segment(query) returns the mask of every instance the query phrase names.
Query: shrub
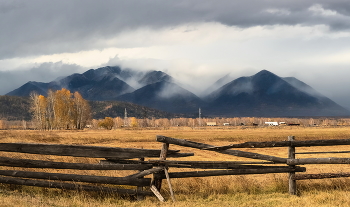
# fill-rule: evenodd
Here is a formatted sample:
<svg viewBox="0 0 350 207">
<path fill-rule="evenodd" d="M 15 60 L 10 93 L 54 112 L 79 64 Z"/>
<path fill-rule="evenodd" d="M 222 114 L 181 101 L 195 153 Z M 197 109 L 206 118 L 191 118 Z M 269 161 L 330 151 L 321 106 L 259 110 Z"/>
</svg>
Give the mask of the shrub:
<svg viewBox="0 0 350 207">
<path fill-rule="evenodd" d="M 113 128 L 114 124 L 113 118 L 109 117 L 105 117 L 105 119 L 101 120 L 98 124 L 98 126 L 106 129 L 111 130 Z"/>
</svg>

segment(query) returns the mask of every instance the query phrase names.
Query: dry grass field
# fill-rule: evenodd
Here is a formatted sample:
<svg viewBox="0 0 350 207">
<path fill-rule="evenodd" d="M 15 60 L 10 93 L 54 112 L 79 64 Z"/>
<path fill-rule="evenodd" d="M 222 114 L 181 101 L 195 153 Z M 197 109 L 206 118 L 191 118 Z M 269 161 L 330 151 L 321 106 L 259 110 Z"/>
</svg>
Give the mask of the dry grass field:
<svg viewBox="0 0 350 207">
<path fill-rule="evenodd" d="M 169 201 L 161 203 L 155 198 L 149 197 L 144 201 L 134 201 L 128 198 L 121 198 L 116 195 L 69 191 L 34 187 L 26 187 L 11 185 L 0 185 L 0 206 L 150 206 L 275 206 L 350 206 L 349 186 L 350 178 L 297 181 L 300 196 L 290 196 L 288 193 L 287 174 L 269 174 L 267 175 L 228 176 L 200 178 L 172 179 L 173 188 L 177 200 L 175 204 L 171 201 L 167 185 L 163 184 L 162 193 Z M 288 136 L 293 135 L 298 140 L 327 139 L 343 139 L 350 138 L 350 127 L 286 127 L 266 127 L 260 128 L 246 127 L 224 128 L 204 128 L 200 129 L 184 128 L 172 128 L 164 130 L 153 130 L 149 129 L 137 130 L 95 130 L 73 131 L 34 131 L 28 130 L 24 131 L 4 130 L 0 131 L 0 138 L 2 143 L 15 142 L 65 144 L 71 144 L 156 149 L 160 149 L 162 144 L 155 141 L 156 135 L 161 135 L 178 138 L 220 146 L 235 143 L 240 143 L 248 141 L 279 141 L 286 140 Z M 170 145 L 170 149 L 178 149 L 182 152 L 194 152 L 195 156 L 187 158 L 180 158 L 176 160 L 221 161 L 243 161 L 248 159 L 225 155 L 215 152 L 210 152 Z M 44 159 L 53 161 L 67 161 L 96 163 L 98 160 L 82 158 L 72 158 L 53 156 L 30 155 L 1 152 L 0 156 L 9 156 L 19 158 Z M 350 165 L 307 165 L 307 173 L 340 172 L 350 172 Z M 242 150 L 281 157 L 287 157 L 287 148 L 264 148 L 260 149 L 242 149 Z M 311 147 L 297 148 L 297 152 L 316 151 L 337 151 L 350 150 L 350 146 L 338 146 L 334 147 Z M 78 173 L 89 174 L 95 174 L 113 176 L 125 176 L 133 172 L 112 172 L 82 171 Z M 349 154 L 322 154 L 318 155 L 297 155 L 297 158 L 316 157 L 349 157 Z M 55 170 L 55 172 L 69 172 L 66 170 Z M 0 169 L 16 169 L 10 168 L 0 167 Z M 170 172 L 176 170 L 171 167 Z"/>
</svg>

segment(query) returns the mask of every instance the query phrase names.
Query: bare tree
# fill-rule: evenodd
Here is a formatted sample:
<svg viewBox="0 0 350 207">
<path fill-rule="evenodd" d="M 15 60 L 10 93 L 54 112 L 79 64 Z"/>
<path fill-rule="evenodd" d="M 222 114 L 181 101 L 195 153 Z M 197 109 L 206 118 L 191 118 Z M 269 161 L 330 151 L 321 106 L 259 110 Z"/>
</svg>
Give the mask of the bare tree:
<svg viewBox="0 0 350 207">
<path fill-rule="evenodd" d="M 36 127 L 39 129 L 46 129 L 46 105 L 47 105 L 45 97 L 34 92 L 30 94 L 30 95 L 32 102 L 31 110 L 33 114 L 33 118 L 36 122 Z"/>
<path fill-rule="evenodd" d="M 83 99 L 81 95 L 77 92 L 75 92 L 73 96 L 73 102 L 74 106 L 72 116 L 75 127 L 75 128 L 79 129 L 83 129 L 86 126 L 87 122 L 90 118 L 91 110 L 89 105 L 87 101 Z"/>
<path fill-rule="evenodd" d="M 51 90 L 48 91 L 47 102 L 46 112 L 48 123 L 48 129 L 51 130 L 57 127 L 55 124 L 55 101 L 56 99 L 55 92 L 54 92 Z"/>
</svg>

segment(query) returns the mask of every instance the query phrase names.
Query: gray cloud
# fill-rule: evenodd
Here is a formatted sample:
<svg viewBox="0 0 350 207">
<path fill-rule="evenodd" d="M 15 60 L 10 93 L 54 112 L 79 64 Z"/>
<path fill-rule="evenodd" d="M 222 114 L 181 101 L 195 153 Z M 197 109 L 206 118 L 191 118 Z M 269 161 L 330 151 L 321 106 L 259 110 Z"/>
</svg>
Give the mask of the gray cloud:
<svg viewBox="0 0 350 207">
<path fill-rule="evenodd" d="M 54 63 L 45 63 L 37 66 L 27 65 L 27 70 L 23 70 L 27 62 L 20 58 L 63 53 L 74 53 L 87 50 L 102 50 L 109 47 L 135 47 L 154 46 L 152 40 L 159 38 L 157 31 L 165 29 L 170 31 L 180 25 L 217 22 L 223 25 L 245 28 L 257 26 L 279 26 L 283 25 L 308 26 L 323 25 L 319 32 L 328 33 L 327 27 L 331 32 L 350 31 L 350 5 L 347 0 L 299 0 L 289 1 L 267 0 L 195 0 L 191 1 L 183 0 L 172 1 L 156 0 L 105 0 L 101 1 L 91 0 L 74 0 L 70 1 L 52 0 L 0 0 L 0 60 L 15 58 L 23 62 L 22 70 L 6 65 L 0 65 L 0 94 L 6 93 L 29 81 L 50 81 L 60 76 L 69 75 L 75 72 L 83 72 L 85 68 L 60 62 Z M 159 51 L 151 57 L 111 59 L 108 65 L 119 65 L 136 69 L 149 69 L 162 70 L 184 82 L 197 86 L 196 92 L 203 90 L 203 82 L 208 83 L 207 87 L 217 79 L 231 71 L 236 78 L 242 75 L 250 76 L 262 69 L 267 69 L 282 77 L 294 76 L 310 85 L 323 94 L 350 108 L 348 95 L 349 62 L 345 62 L 345 58 L 340 56 L 341 62 L 337 63 L 338 60 L 327 60 L 337 62 L 332 65 L 324 60 L 324 57 L 330 57 L 334 54 L 349 54 L 347 49 L 348 37 L 319 37 L 307 40 L 310 30 L 292 36 L 284 39 L 285 32 L 280 36 L 269 35 L 255 38 L 240 39 L 236 42 L 229 40 L 221 43 L 216 40 L 210 44 L 199 44 L 186 47 L 168 47 Z M 146 39 L 138 38 L 145 33 L 138 33 L 138 29 L 151 29 L 150 35 Z M 158 54 L 168 53 L 176 56 L 175 52 L 186 55 L 173 58 L 166 57 L 162 59 Z M 133 37 L 134 41 L 117 39 L 136 33 Z M 207 32 L 202 36 L 210 36 L 211 30 L 201 30 Z M 220 64 L 209 64 L 217 59 Z M 189 38 L 191 42 L 191 36 L 182 36 L 183 39 Z M 288 33 L 294 28 L 287 28 Z M 147 48 L 141 52 L 148 53 Z M 182 60 L 183 56 L 189 59 Z M 339 69 L 341 66 L 347 69 Z"/>
<path fill-rule="evenodd" d="M 350 6 L 346 0 L 320 1 L 311 0 L 283 1 L 259 0 L 235 1 L 223 0 L 219 1 L 207 0 L 188 1 L 184 0 L 174 1 L 149 0 L 140 1 L 132 0 L 124 1 L 106 0 L 102 1 L 86 0 L 63 1 L 57 0 L 33 0 L 29 1 L 19 0 L 5 0 L 0 2 L 0 45 L 0 59 L 22 56 L 28 56 L 66 52 L 74 52 L 91 49 L 100 49 L 110 46 L 107 40 L 125 31 L 147 27 L 154 28 L 170 27 L 191 22 L 218 22 L 229 26 L 246 27 L 261 25 L 313 25 L 324 24 L 335 30 L 348 30 L 350 26 Z"/>
<path fill-rule="evenodd" d="M 0 94 L 5 94 L 19 87 L 25 83 L 29 81 L 48 82 L 55 80 L 61 76 L 65 76 L 70 75 L 74 73 L 79 73 L 84 70 L 82 67 L 75 65 L 62 64 L 62 62 L 58 62 L 56 63 L 44 63 L 32 68 L 28 70 L 0 71 L 0 81 L 1 85 L 0 90 Z"/>
</svg>

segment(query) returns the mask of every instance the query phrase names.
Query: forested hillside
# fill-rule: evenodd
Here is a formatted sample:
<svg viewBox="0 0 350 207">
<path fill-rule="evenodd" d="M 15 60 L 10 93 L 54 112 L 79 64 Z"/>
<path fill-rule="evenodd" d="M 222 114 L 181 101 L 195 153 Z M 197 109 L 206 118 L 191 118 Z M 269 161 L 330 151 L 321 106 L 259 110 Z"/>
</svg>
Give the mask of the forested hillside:
<svg viewBox="0 0 350 207">
<path fill-rule="evenodd" d="M 30 120 L 31 118 L 31 114 L 29 110 L 30 108 L 30 99 L 25 97 L 10 96 L 4 95 L 6 96 L 0 96 L 0 119 L 13 120 Z"/>
<path fill-rule="evenodd" d="M 152 118 L 150 117 L 159 118 L 170 118 L 180 116 L 175 114 L 169 113 L 131 103 L 115 101 L 89 101 L 91 108 L 92 114 L 92 118 L 97 119 L 108 117 L 124 117 L 125 108 L 127 111 L 127 117 L 146 118 Z M 0 96 L 0 119 L 11 120 L 29 120 L 33 117 L 30 112 L 30 105 L 31 101 L 29 97 L 25 97 L 11 96 L 6 95 L 4 96 Z"/>
<path fill-rule="evenodd" d="M 158 118 L 170 118 L 180 116 L 175 114 L 158 110 L 146 107 L 131 103 L 127 102 L 111 101 L 89 101 L 92 111 L 92 117 L 96 119 L 100 119 L 106 117 L 124 117 L 125 113 L 125 109 L 126 109 L 128 118 L 129 117 L 144 118 L 149 118 L 153 117 Z"/>
</svg>

